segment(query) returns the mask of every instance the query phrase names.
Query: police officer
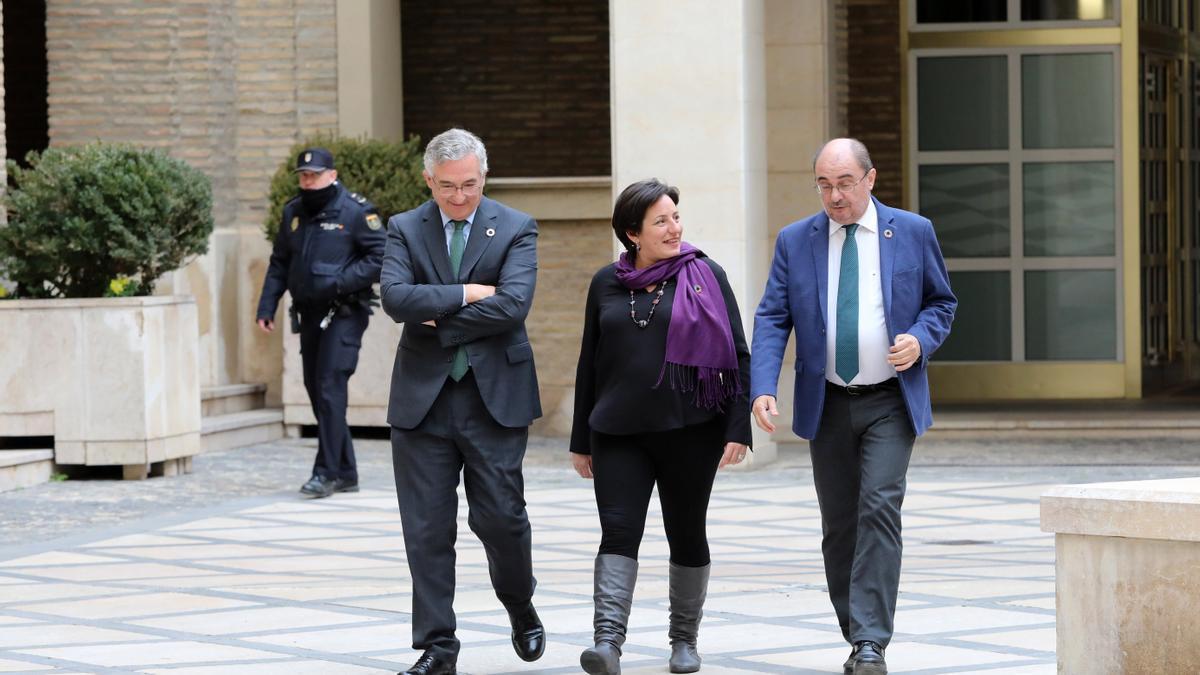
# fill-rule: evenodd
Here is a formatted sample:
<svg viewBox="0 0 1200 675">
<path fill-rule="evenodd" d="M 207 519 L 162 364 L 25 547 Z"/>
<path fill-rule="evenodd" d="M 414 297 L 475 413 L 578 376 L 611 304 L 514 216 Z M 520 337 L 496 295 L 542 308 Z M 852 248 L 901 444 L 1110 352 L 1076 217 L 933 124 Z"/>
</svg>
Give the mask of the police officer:
<svg viewBox="0 0 1200 675">
<path fill-rule="evenodd" d="M 373 284 L 379 280 L 386 235 L 376 208 L 362 196 L 349 192 L 338 182 L 332 154 L 324 148 L 309 148 L 298 154 L 295 171 L 298 175 L 299 195 L 286 204 L 265 277 L 256 322 L 264 332 L 272 333 L 278 301 L 286 289 L 293 299 L 292 331 L 300 334 L 304 381 L 318 426 L 318 450 L 311 478 L 300 489 L 302 494 L 319 499 L 338 492 L 358 490 L 358 478 L 352 440 L 346 419 L 348 379 L 355 371 L 364 332 L 368 324 Z"/>
</svg>

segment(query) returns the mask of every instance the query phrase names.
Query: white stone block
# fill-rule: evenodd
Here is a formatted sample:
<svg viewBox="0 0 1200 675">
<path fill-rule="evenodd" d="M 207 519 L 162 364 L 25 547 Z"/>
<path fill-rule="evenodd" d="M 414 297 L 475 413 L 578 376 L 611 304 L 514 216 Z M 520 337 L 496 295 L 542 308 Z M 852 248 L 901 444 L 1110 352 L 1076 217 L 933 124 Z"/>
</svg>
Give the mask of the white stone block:
<svg viewBox="0 0 1200 675">
<path fill-rule="evenodd" d="M 1195 599 L 1200 590 L 1200 478 L 1171 479 L 1054 487 L 1041 498 L 1041 529 L 1056 533 L 1057 652 L 1059 673 L 1194 673 L 1200 647 L 1194 636 L 1200 628 L 1200 617 L 1195 610 Z"/>
<path fill-rule="evenodd" d="M 154 462 L 199 453 L 200 403 L 197 342 L 198 334 L 196 303 L 189 295 L 158 297 L 0 301 L 0 430 L 12 435 L 25 431 L 45 432 L 48 425 L 55 438 L 57 463 L 100 465 Z"/>
</svg>

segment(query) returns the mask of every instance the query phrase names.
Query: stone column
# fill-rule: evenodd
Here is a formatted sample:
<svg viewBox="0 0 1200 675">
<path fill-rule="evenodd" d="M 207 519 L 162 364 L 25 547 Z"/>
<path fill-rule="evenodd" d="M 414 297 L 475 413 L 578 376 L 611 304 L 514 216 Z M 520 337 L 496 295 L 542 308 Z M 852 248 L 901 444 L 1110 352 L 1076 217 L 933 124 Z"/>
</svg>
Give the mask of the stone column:
<svg viewBox="0 0 1200 675">
<path fill-rule="evenodd" d="M 766 87 L 764 61 L 764 0 L 643 0 L 639 2 L 610 2 L 611 40 L 611 80 L 614 196 L 632 181 L 655 176 L 680 188 L 685 239 L 712 255 L 726 270 L 739 303 L 748 339 L 755 307 L 764 285 L 768 247 L 766 128 Z M 771 461 L 777 452 L 773 441 L 756 430 L 754 461 Z"/>
<path fill-rule="evenodd" d="M 338 117 L 339 133 L 345 136 L 393 140 L 400 140 L 403 136 L 403 111 L 400 2 L 396 0 L 337 0 L 337 37 Z"/>
<path fill-rule="evenodd" d="M 765 35 L 767 171 L 767 227 L 759 234 L 765 238 L 766 256 L 763 265 L 769 264 L 777 234 L 784 226 L 822 209 L 820 198 L 810 187 L 814 182 L 812 155 L 826 139 L 845 133 L 835 97 L 837 73 L 846 69 L 837 54 L 838 43 L 834 36 L 833 3 L 826 0 L 765 0 Z M 794 379 L 794 350 L 790 345 L 779 377 L 779 415 L 774 439 L 781 443 L 804 443 L 791 432 Z"/>
</svg>

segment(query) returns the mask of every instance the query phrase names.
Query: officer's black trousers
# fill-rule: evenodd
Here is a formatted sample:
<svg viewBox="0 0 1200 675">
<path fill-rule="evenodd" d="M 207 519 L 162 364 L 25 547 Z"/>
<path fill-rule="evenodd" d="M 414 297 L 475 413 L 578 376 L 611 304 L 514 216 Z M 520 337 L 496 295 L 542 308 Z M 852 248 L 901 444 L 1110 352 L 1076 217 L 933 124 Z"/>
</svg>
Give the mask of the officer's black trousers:
<svg viewBox="0 0 1200 675">
<path fill-rule="evenodd" d="M 302 313 L 300 339 L 304 382 L 318 426 L 318 451 L 314 464 L 313 473 L 328 478 L 337 478 L 356 482 L 358 477 L 352 440 L 346 418 L 348 400 L 347 387 L 350 376 L 355 372 L 362 341 L 369 317 L 366 309 L 355 306 L 341 309 L 341 314 L 334 317 L 326 329 L 321 330 L 319 325 L 324 313 Z"/>
</svg>

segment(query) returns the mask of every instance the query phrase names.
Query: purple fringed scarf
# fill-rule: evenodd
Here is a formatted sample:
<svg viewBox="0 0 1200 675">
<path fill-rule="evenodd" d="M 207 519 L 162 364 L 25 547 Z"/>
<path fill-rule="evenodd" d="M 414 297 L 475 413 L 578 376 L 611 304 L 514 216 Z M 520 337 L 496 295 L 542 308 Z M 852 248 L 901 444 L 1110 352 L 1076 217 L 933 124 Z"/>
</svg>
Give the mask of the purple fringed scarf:
<svg viewBox="0 0 1200 675">
<path fill-rule="evenodd" d="M 678 282 L 667 333 L 665 359 L 656 388 L 670 370 L 670 388 L 686 392 L 695 389 L 695 405 L 708 409 L 722 409 L 725 402 L 743 392 L 727 309 L 720 286 L 710 266 L 700 260 L 704 252 L 683 241 L 680 254 L 639 270 L 635 268 L 629 251 L 618 258 L 616 276 L 623 286 L 631 290 L 650 287 L 674 276 Z"/>
</svg>

